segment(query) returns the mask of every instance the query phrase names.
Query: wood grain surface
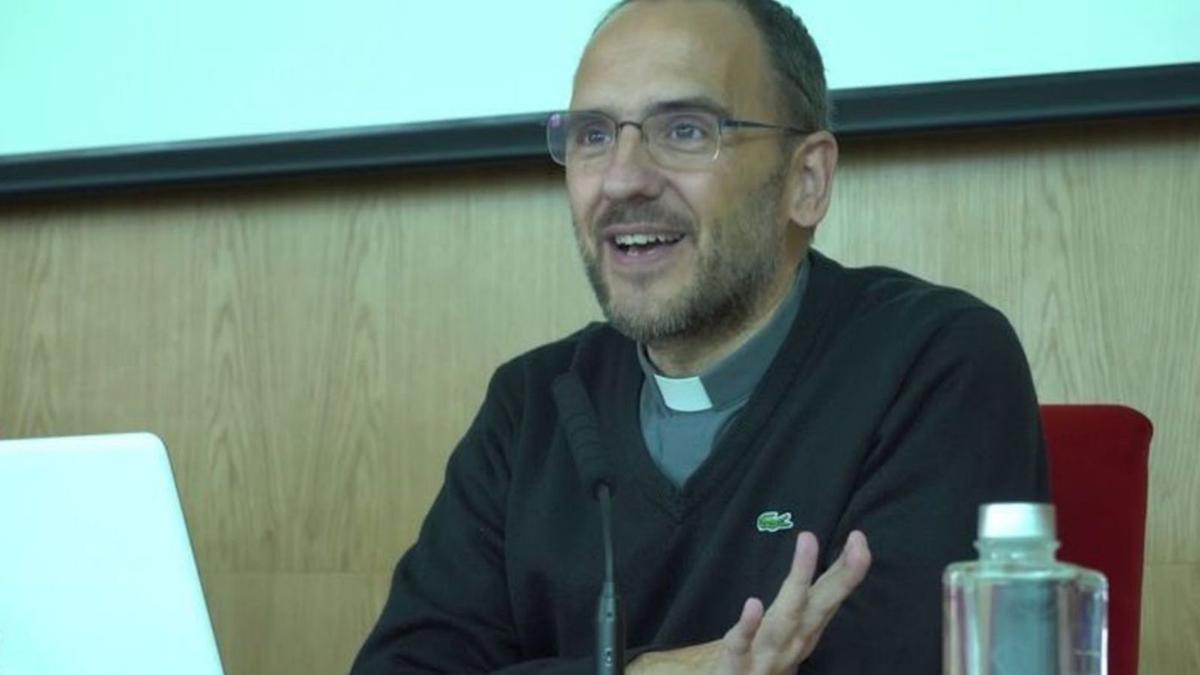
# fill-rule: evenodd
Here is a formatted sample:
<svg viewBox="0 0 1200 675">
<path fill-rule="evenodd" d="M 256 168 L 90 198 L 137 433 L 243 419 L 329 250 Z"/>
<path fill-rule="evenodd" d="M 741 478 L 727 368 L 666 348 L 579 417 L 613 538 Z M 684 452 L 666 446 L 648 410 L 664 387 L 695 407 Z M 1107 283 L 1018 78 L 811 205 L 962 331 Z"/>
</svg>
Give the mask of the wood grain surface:
<svg viewBox="0 0 1200 675">
<path fill-rule="evenodd" d="M 313 674 L 344 671 L 384 600 L 392 565 L 413 539 L 442 478 L 446 457 L 474 414 L 496 365 L 600 316 L 579 265 L 558 170 L 540 165 L 392 173 L 0 203 L 0 435 L 15 437 L 150 429 L 168 444 L 229 675 Z M 1025 344 L 1043 402 L 1122 402 L 1141 409 L 1154 421 L 1141 672 L 1152 675 L 1200 671 L 1200 348 L 1200 271 L 1200 119 L 1179 119 L 855 141 L 844 145 L 832 212 L 817 234 L 817 247 L 847 264 L 886 264 L 971 291 L 1006 312 Z"/>
</svg>

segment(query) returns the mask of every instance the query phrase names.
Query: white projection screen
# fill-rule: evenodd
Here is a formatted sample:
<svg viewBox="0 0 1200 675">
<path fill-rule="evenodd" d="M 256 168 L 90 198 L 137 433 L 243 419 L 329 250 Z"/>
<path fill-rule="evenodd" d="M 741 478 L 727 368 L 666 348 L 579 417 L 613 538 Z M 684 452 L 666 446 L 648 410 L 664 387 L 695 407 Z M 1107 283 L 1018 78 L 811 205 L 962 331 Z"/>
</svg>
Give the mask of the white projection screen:
<svg viewBox="0 0 1200 675">
<path fill-rule="evenodd" d="M 543 112 L 566 106 L 575 61 L 610 0 L 419 0 L 344 0 L 334 3 L 305 0 L 191 0 L 3 0 L 0 11 L 0 195 L 77 186 L 150 182 L 531 156 L 536 150 L 536 120 Z M 907 0 L 790 0 L 820 45 L 839 110 L 839 131 L 851 134 L 1111 115 L 1191 112 L 1200 100 L 1200 0 Z M 491 139 L 506 129 L 507 145 Z"/>
</svg>

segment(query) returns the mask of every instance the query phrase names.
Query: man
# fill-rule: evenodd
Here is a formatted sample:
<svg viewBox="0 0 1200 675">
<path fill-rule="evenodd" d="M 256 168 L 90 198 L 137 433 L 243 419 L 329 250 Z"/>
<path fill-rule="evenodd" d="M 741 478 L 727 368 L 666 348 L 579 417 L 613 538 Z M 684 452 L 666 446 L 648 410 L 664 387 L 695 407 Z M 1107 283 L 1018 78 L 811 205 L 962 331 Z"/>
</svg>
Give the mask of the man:
<svg viewBox="0 0 1200 675">
<path fill-rule="evenodd" d="M 480 413 L 449 461 L 446 480 L 416 543 L 397 567 L 390 599 L 355 664 L 355 673 L 591 671 L 595 604 L 602 577 L 601 521 L 571 452 L 580 435 L 570 420 L 583 416 L 555 392 L 580 386 L 593 406 L 615 495 L 616 578 L 626 601 L 630 672 L 933 673 L 940 669 L 940 572 L 947 563 L 971 557 L 976 509 L 981 502 L 1046 499 L 1046 471 L 1034 394 L 1021 348 L 1003 316 L 967 295 L 885 269 L 849 270 L 809 249 L 815 230 L 828 208 L 838 148 L 831 133 L 821 59 L 799 20 L 770 0 L 630 0 L 619 5 L 598 27 L 576 72 L 571 108 L 547 123 L 551 155 L 564 165 L 580 253 L 607 320 L 525 355 L 497 370 Z"/>
</svg>

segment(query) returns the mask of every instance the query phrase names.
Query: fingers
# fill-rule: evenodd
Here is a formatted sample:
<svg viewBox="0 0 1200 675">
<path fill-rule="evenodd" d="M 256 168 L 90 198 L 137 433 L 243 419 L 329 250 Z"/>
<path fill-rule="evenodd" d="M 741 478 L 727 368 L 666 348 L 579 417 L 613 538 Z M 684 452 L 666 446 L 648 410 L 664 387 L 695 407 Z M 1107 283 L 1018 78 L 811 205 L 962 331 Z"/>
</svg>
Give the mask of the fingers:
<svg viewBox="0 0 1200 675">
<path fill-rule="evenodd" d="M 789 572 L 782 583 L 778 594 L 767 611 L 756 640 L 757 648 L 773 653 L 786 651 L 788 645 L 794 642 L 799 627 L 803 622 L 809 588 L 817 562 L 818 544 L 815 535 L 809 532 L 801 532 L 797 539 Z"/>
<path fill-rule="evenodd" d="M 812 586 L 808 593 L 807 604 L 801 627 L 802 631 L 819 633 L 828 623 L 841 604 L 864 579 L 871 563 L 871 555 L 865 535 L 860 531 L 855 530 L 849 535 L 846 544 L 838 558 L 821 576 Z"/>
<path fill-rule="evenodd" d="M 764 615 L 764 608 L 762 602 L 756 598 L 749 598 L 745 602 L 737 623 L 726 633 L 723 640 L 726 650 L 732 654 L 740 656 L 748 653 Z"/>
<path fill-rule="evenodd" d="M 764 611 L 762 602 L 756 598 L 749 598 L 745 602 L 737 623 L 726 633 L 722 640 L 722 647 L 713 672 L 717 675 L 741 675 L 751 671 L 752 656 L 751 652 L 754 639 L 763 619 Z"/>
<path fill-rule="evenodd" d="M 798 536 L 791 568 L 775 600 L 765 614 L 752 646 L 756 660 L 761 654 L 772 660 L 781 660 L 794 666 L 810 654 L 825 627 L 841 604 L 865 577 L 871 558 L 865 536 L 862 532 L 853 531 L 838 558 L 814 583 L 812 578 L 817 562 L 818 546 L 814 535 L 805 531 Z"/>
<path fill-rule="evenodd" d="M 863 580 L 871 563 L 871 554 L 864 534 L 858 530 L 850 534 L 842 551 L 834 563 L 813 583 L 812 578 L 817 564 L 818 542 L 811 532 L 802 532 L 797 538 L 790 568 L 770 609 L 765 611 L 760 600 L 752 597 L 745 602 L 738 620 L 720 641 L 720 656 L 709 662 L 716 666 L 714 672 L 720 674 L 740 674 L 750 672 L 772 673 L 793 670 L 811 654 L 825 627 L 843 601 Z"/>
<path fill-rule="evenodd" d="M 858 585 L 864 578 L 870 565 L 871 557 L 865 536 L 859 531 L 854 531 L 849 536 L 846 544 L 838 558 L 821 576 L 813 585 L 809 593 L 808 602 L 809 608 L 831 613 Z"/>
<path fill-rule="evenodd" d="M 767 613 L 768 617 L 778 617 L 785 621 L 794 621 L 799 619 L 803 612 L 809 587 L 817 562 L 819 547 L 815 535 L 806 531 L 798 535 L 789 572 L 785 578 L 776 597 Z"/>
</svg>

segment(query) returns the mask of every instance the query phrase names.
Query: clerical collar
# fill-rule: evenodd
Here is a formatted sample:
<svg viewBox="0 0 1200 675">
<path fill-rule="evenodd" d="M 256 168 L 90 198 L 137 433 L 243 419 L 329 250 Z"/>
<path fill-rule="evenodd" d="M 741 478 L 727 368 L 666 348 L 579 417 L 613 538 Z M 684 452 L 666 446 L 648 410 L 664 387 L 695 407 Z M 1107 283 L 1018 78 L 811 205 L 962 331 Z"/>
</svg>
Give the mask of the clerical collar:
<svg viewBox="0 0 1200 675">
<path fill-rule="evenodd" d="M 808 279 L 810 266 L 806 255 L 799 268 L 792 289 L 767 323 L 740 348 L 695 377 L 673 378 L 661 374 L 648 358 L 644 345 L 639 345 L 638 354 L 640 363 L 648 382 L 654 382 L 662 404 L 668 409 L 677 412 L 696 412 L 723 408 L 741 401 L 748 397 L 758 383 L 786 338 L 799 310 Z"/>
</svg>

